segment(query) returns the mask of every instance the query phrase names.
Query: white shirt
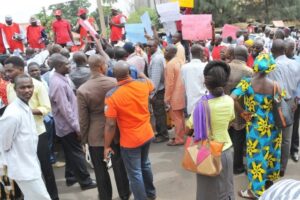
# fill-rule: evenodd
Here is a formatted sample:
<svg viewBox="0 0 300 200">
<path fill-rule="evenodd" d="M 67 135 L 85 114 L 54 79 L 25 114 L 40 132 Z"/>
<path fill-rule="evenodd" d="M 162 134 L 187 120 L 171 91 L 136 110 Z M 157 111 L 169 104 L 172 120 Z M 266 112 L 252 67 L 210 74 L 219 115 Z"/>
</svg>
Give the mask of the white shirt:
<svg viewBox="0 0 300 200">
<path fill-rule="evenodd" d="M 0 136 L 0 145 L 1 155 L 3 163 L 7 166 L 8 177 L 12 179 L 22 181 L 29 180 L 33 180 L 41 177 L 41 171 L 39 161 L 37 156 L 38 134 L 36 128 L 35 121 L 32 114 L 30 107 L 17 97 L 11 104 L 9 104 L 0 120 L 0 125 L 1 129 Z"/>
<path fill-rule="evenodd" d="M 206 92 L 206 88 L 204 84 L 204 77 L 203 73 L 206 63 L 201 62 L 201 60 L 197 59 L 193 59 L 188 63 L 182 66 L 181 72 L 185 87 L 186 94 L 187 98 L 187 110 L 188 114 L 191 114 L 196 104 L 205 93 Z"/>
</svg>

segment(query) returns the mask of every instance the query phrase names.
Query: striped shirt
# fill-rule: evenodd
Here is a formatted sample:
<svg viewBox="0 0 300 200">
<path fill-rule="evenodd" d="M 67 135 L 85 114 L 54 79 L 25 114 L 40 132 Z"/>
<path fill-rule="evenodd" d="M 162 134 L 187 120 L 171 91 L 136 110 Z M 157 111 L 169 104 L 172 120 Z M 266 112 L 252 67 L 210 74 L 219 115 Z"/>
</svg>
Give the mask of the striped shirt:
<svg viewBox="0 0 300 200">
<path fill-rule="evenodd" d="M 259 199 L 260 200 L 300 200 L 300 181 L 298 181 L 291 179 L 284 179 L 286 180 L 282 180 L 276 183 L 263 194 Z"/>
<path fill-rule="evenodd" d="M 153 93 L 151 94 L 151 98 L 159 91 L 164 89 L 164 74 L 165 60 L 163 54 L 159 51 L 161 50 L 157 50 L 151 57 L 150 66 L 149 64 L 148 73 L 149 77 L 152 81 L 155 87 L 155 89 Z"/>
</svg>

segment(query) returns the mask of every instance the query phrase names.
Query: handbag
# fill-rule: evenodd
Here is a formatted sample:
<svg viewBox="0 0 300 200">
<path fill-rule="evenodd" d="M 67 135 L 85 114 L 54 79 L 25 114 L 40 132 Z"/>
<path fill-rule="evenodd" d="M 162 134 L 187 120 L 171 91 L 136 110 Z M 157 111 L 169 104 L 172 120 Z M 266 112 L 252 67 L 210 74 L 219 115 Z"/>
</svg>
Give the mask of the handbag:
<svg viewBox="0 0 300 200">
<path fill-rule="evenodd" d="M 211 128 L 210 117 L 210 112 L 207 100 L 202 102 L 205 108 L 207 129 L 206 131 L 207 139 L 198 142 L 194 142 L 193 137 L 188 137 L 185 144 L 183 160 L 182 161 L 182 166 L 185 170 L 199 174 L 209 176 L 216 176 L 220 174 L 222 169 L 221 155 L 224 144 L 211 139 L 213 135 Z"/>
<path fill-rule="evenodd" d="M 289 126 L 293 124 L 293 118 L 294 120 L 293 113 L 291 106 L 287 103 L 285 99 L 282 98 L 279 91 L 280 91 L 277 83 L 275 82 L 273 82 L 274 87 L 273 90 L 273 112 L 275 124 L 276 127 L 280 128 L 284 128 Z"/>
</svg>

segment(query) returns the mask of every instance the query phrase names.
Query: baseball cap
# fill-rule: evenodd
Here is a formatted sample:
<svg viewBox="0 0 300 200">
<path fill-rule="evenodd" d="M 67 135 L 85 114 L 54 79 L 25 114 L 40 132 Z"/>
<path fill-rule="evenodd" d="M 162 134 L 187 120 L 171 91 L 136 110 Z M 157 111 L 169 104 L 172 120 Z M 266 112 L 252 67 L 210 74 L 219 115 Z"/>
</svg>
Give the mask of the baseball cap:
<svg viewBox="0 0 300 200">
<path fill-rule="evenodd" d="M 111 9 L 111 10 L 115 10 L 118 11 L 119 10 L 116 6 L 112 6 Z"/>
<path fill-rule="evenodd" d="M 37 22 L 37 18 L 35 16 L 31 16 L 30 19 L 30 23 L 35 22 Z"/>
<path fill-rule="evenodd" d="M 87 12 L 88 11 L 84 8 L 79 8 L 77 14 L 77 16 L 79 16 L 83 14 L 86 14 Z"/>
<path fill-rule="evenodd" d="M 10 15 L 6 15 L 5 17 L 5 21 L 12 21 L 12 16 Z"/>
<path fill-rule="evenodd" d="M 55 10 L 54 13 L 55 16 L 61 16 L 62 15 L 62 11 L 60 10 Z"/>
</svg>

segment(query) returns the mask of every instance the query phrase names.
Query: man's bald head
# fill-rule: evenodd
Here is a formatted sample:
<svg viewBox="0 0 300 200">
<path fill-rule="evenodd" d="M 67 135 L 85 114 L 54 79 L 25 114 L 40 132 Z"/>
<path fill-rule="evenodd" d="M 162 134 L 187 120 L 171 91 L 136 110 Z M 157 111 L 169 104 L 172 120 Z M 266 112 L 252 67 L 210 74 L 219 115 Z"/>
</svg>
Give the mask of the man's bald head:
<svg viewBox="0 0 300 200">
<path fill-rule="evenodd" d="M 284 40 L 280 39 L 276 39 L 275 41 L 274 39 L 272 46 L 271 51 L 273 55 L 276 58 L 277 57 L 285 54 L 285 45 Z"/>
<path fill-rule="evenodd" d="M 118 61 L 115 65 L 113 69 L 113 74 L 115 78 L 119 81 L 126 79 L 129 77 L 129 64 L 125 61 Z"/>
<path fill-rule="evenodd" d="M 280 39 L 284 40 L 285 36 L 285 32 L 281 29 L 277 29 L 274 36 L 274 39 Z"/>
<path fill-rule="evenodd" d="M 85 66 L 87 63 L 87 57 L 84 52 L 80 51 L 76 52 L 73 54 L 73 60 L 76 64 L 77 67 L 81 66 Z"/>
<path fill-rule="evenodd" d="M 175 45 L 171 44 L 170 44 L 166 47 L 165 54 L 165 59 L 169 61 L 170 60 L 174 58 L 177 52 L 177 47 Z"/>
<path fill-rule="evenodd" d="M 93 55 L 91 55 L 88 60 L 88 63 L 92 72 L 97 72 L 101 71 L 103 74 L 106 70 L 105 60 L 103 56 L 96 54 Z"/>
<path fill-rule="evenodd" d="M 248 49 L 243 45 L 238 45 L 234 50 L 234 59 L 241 60 L 246 62 L 248 58 Z"/>
<path fill-rule="evenodd" d="M 203 58 L 203 50 L 204 48 L 199 44 L 194 44 L 193 46 L 192 44 L 191 50 L 192 58 L 194 59 L 198 59 L 202 60 Z"/>
</svg>

